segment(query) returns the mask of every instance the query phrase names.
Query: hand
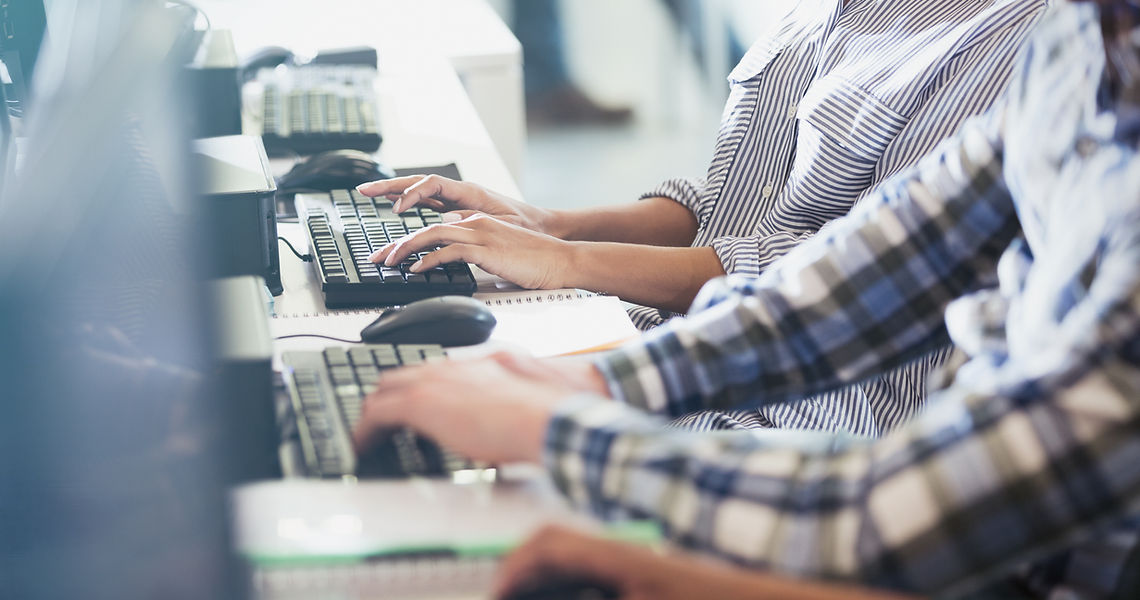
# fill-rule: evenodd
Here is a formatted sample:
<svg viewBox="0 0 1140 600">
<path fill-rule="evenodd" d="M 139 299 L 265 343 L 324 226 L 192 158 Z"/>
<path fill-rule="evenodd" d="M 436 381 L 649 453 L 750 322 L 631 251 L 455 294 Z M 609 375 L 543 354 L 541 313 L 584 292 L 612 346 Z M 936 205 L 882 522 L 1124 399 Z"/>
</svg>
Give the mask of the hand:
<svg viewBox="0 0 1140 600">
<path fill-rule="evenodd" d="M 615 587 L 623 600 L 689 600 L 693 598 L 714 598 L 718 600 L 757 600 L 775 598 L 786 600 L 903 600 L 902 595 L 852 586 L 834 585 L 784 577 L 712 562 L 678 553 L 660 554 L 643 547 L 592 536 L 563 527 L 547 526 L 505 558 L 500 568 L 494 590 L 494 597 L 503 598 L 534 581 L 553 574 L 590 579 Z"/>
<path fill-rule="evenodd" d="M 555 407 L 577 391 L 567 386 L 519 374 L 505 369 L 496 356 L 472 361 L 450 361 L 405 368 L 382 374 L 376 390 L 365 401 L 360 422 L 354 434 L 354 444 L 359 452 L 365 451 L 378 433 L 391 426 L 405 425 L 472 459 L 492 463 L 541 461 L 546 430 Z"/>
<path fill-rule="evenodd" d="M 412 253 L 440 246 L 444 246 L 427 254 L 409 268 L 414 273 L 451 262 L 465 262 L 474 264 L 491 273 L 527 289 L 554 289 L 566 286 L 568 275 L 574 270 L 570 264 L 573 247 L 570 243 L 480 214 L 476 214 L 458 222 L 432 225 L 385 246 L 370 256 L 370 260 L 392 266 L 400 263 Z"/>
<path fill-rule="evenodd" d="M 555 219 L 553 212 L 512 199 L 473 183 L 456 181 L 436 175 L 414 175 L 370 182 L 357 187 L 358 191 L 367 196 L 385 196 L 394 202 L 393 210 L 397 212 L 409 210 L 416 206 L 423 206 L 444 213 L 445 222 L 452 222 L 464 219 L 478 213 L 483 213 L 526 229 L 555 236 L 552 226 Z"/>
<path fill-rule="evenodd" d="M 556 385 L 562 385 L 580 392 L 593 394 L 607 398 L 611 397 L 608 384 L 602 374 L 593 364 L 593 360 L 580 357 L 559 357 L 539 359 L 523 354 L 502 352 L 491 356 L 504 368 L 519 375 L 538 380 L 543 380 Z"/>
</svg>

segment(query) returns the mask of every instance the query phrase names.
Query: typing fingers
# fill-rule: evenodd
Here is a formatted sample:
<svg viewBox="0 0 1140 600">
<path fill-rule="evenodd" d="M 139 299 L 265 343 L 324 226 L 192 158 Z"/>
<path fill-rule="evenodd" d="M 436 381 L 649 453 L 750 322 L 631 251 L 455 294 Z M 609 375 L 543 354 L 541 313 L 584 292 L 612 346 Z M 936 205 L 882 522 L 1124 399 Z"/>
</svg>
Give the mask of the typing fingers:
<svg viewBox="0 0 1140 600">
<path fill-rule="evenodd" d="M 400 212 L 408 210 L 416 206 L 431 206 L 429 201 L 434 200 L 438 204 L 437 208 L 447 210 L 458 207 L 466 207 L 477 202 L 477 188 L 468 183 L 460 182 L 436 175 L 428 175 L 408 187 L 394 204 L 393 211 Z"/>
<path fill-rule="evenodd" d="M 398 177 L 368 182 L 360 185 L 356 188 L 358 192 L 366 196 L 374 197 L 379 196 L 397 196 L 403 194 L 405 190 L 426 177 L 422 175 L 410 175 L 412 176 Z"/>
<path fill-rule="evenodd" d="M 396 265 L 408 257 L 411 253 L 420 251 L 424 249 L 458 243 L 463 244 L 479 244 L 485 236 L 459 223 L 457 224 L 439 224 L 430 226 L 390 244 L 391 248 L 382 248 L 377 254 L 383 253 L 383 260 L 385 265 L 390 266 Z"/>
</svg>

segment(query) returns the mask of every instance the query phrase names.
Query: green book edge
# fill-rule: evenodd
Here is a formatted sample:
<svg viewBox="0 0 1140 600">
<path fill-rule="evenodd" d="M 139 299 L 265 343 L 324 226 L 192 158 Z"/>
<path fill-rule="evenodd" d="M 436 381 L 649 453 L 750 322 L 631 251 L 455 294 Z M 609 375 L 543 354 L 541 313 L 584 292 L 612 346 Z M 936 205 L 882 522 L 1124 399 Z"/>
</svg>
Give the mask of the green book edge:
<svg viewBox="0 0 1140 600">
<path fill-rule="evenodd" d="M 446 545 L 435 545 L 429 544 L 380 547 L 358 552 L 341 554 L 331 553 L 316 553 L 312 554 L 252 552 L 240 554 L 254 566 L 264 568 L 308 566 L 326 566 L 342 564 L 353 564 L 388 559 L 423 557 L 470 558 L 492 558 L 506 555 L 522 541 L 517 539 L 498 539 Z M 664 539 L 657 523 L 645 521 L 633 521 L 607 525 L 601 533 L 606 538 L 649 546 L 659 543 Z"/>
</svg>

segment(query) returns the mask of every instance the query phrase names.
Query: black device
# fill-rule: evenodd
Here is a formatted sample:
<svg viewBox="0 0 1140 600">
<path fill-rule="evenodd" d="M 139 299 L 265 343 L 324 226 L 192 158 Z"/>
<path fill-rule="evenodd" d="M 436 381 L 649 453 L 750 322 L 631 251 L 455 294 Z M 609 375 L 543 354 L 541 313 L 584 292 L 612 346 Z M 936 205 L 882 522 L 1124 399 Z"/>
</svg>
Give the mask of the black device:
<svg viewBox="0 0 1140 600">
<path fill-rule="evenodd" d="M 478 287 L 469 266 L 463 263 L 450 263 L 417 274 L 407 270 L 422 254 L 414 253 L 398 266 L 389 267 L 371 263 L 367 257 L 390 242 L 430 225 L 442 222 L 441 214 L 421 206 L 399 214 L 392 211 L 392 202 L 383 197 L 370 198 L 352 190 L 336 190 L 327 194 L 299 194 L 296 199 L 298 213 L 303 220 L 314 255 L 313 267 L 321 285 L 327 307 L 378 306 L 400 305 L 431 297 L 449 295 L 472 296 Z"/>
<path fill-rule="evenodd" d="M 364 397 L 369 393 L 384 370 L 445 358 L 444 350 L 439 345 L 397 345 L 383 344 L 348 348 L 330 347 L 320 352 L 310 351 L 285 352 L 282 357 L 284 373 L 296 419 L 307 473 L 318 477 L 337 477 L 348 475 L 383 478 L 399 478 L 411 476 L 446 476 L 457 470 L 473 467 L 472 463 L 448 452 L 429 440 L 405 428 L 396 428 L 381 436 L 369 453 L 358 458 L 353 451 L 351 433 L 359 421 Z"/>
<path fill-rule="evenodd" d="M 46 13 L 43 0 L 0 0 L 0 61 L 9 74 L 9 81 L 5 83 L 8 108 L 19 114 L 30 97 L 30 86 L 36 62 L 47 27 Z"/>
<path fill-rule="evenodd" d="M 368 67 L 375 71 L 378 67 L 378 59 L 375 47 L 361 46 L 320 50 L 309 62 L 300 62 L 291 50 L 278 46 L 267 46 L 254 51 L 243 60 L 241 66 L 242 81 L 247 81 L 255 77 L 261 69 L 272 69 L 280 66 L 293 67 L 309 65 L 352 65 Z"/>
<path fill-rule="evenodd" d="M 214 137 L 242 134 L 241 108 L 241 90 L 239 78 L 239 63 L 230 31 L 212 29 L 204 32 L 191 32 L 187 34 L 194 50 L 185 70 L 189 88 L 192 92 L 193 106 L 193 123 L 191 131 L 195 137 Z M 190 11 L 195 17 L 197 12 Z"/>
<path fill-rule="evenodd" d="M 507 593 L 504 598 L 508 600 L 616 600 L 621 597 L 620 591 L 611 584 L 591 578 L 566 574 L 554 574 L 525 584 Z"/>
<path fill-rule="evenodd" d="M 253 274 L 210 280 L 206 285 L 207 309 L 214 327 L 212 351 L 217 367 L 215 376 L 227 406 L 227 416 L 238 425 L 242 451 L 226 457 L 232 477 L 239 481 L 248 481 L 278 478 L 281 474 L 278 452 L 280 441 L 276 413 L 273 370 L 272 365 L 273 351 L 263 279 Z"/>
<path fill-rule="evenodd" d="M 331 150 L 314 155 L 295 164 L 290 171 L 277 179 L 278 190 L 283 193 L 302 191 L 327 191 L 352 188 L 366 182 L 394 177 L 396 172 L 374 159 L 370 154 L 357 150 Z"/>
<path fill-rule="evenodd" d="M 215 240 L 209 249 L 216 254 L 214 262 L 219 276 L 231 276 L 248 274 L 262 276 L 273 296 L 282 293 L 277 234 L 275 196 L 276 188 L 262 142 L 257 136 L 224 136 L 194 140 L 194 156 L 197 168 L 202 177 L 201 195 L 210 229 L 215 232 Z"/>
<path fill-rule="evenodd" d="M 4 185 L 14 174 L 15 155 L 13 130 L 8 112 L 5 92 L 2 85 L 0 85 L 0 194 L 3 193 Z"/>
<path fill-rule="evenodd" d="M 482 343 L 488 339 L 496 324 L 496 319 L 488 307 L 480 301 L 465 296 L 444 296 L 416 301 L 409 304 L 388 309 L 372 323 L 365 327 L 360 334 L 365 344 L 378 342 L 419 344 L 432 343 L 447 347 L 472 345 Z"/>
<path fill-rule="evenodd" d="M 347 149 L 375 152 L 381 145 L 375 89 L 377 75 L 375 50 L 371 48 L 353 48 L 342 50 L 323 51 L 307 63 L 299 63 L 289 50 L 278 47 L 269 47 L 256 52 L 248 58 L 241 70 L 241 78 L 258 93 L 248 93 L 246 109 L 254 122 L 261 121 L 261 133 L 270 156 L 308 155 L 330 150 Z"/>
</svg>

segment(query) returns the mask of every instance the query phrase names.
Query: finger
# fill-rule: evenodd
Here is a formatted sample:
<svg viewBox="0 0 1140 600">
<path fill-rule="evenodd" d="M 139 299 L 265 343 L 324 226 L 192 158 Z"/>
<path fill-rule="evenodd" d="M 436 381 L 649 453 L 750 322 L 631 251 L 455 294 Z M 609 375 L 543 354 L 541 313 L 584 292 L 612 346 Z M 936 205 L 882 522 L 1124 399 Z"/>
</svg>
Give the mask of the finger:
<svg viewBox="0 0 1140 600">
<path fill-rule="evenodd" d="M 381 399 L 370 397 L 362 409 L 360 420 L 351 434 L 353 447 L 358 454 L 362 453 L 372 446 L 377 434 L 392 427 L 403 424 L 405 415 L 403 413 L 401 401 L 394 396 L 385 396 Z"/>
<path fill-rule="evenodd" d="M 369 260 L 373 263 L 380 263 L 386 259 L 386 258 L 396 246 L 396 242 L 390 242 L 369 256 Z"/>
<path fill-rule="evenodd" d="M 356 189 L 361 194 L 372 197 L 384 195 L 387 196 L 397 196 L 403 194 L 405 190 L 425 177 L 422 175 L 410 175 L 412 176 L 399 177 L 368 182 L 359 185 Z"/>
<path fill-rule="evenodd" d="M 428 253 L 410 267 L 409 270 L 414 273 L 432 269 L 444 264 L 462 262 L 477 265 L 481 265 L 486 250 L 485 246 L 479 245 L 454 243 Z"/>
<path fill-rule="evenodd" d="M 456 243 L 479 244 L 483 238 L 479 233 L 457 224 L 437 225 L 430 226 L 396 241 L 396 246 L 385 258 L 385 265 L 392 266 L 406 259 L 409 254 L 420 251 L 424 249 Z"/>
<path fill-rule="evenodd" d="M 513 373 L 524 376 L 541 379 L 549 379 L 550 373 L 550 369 L 532 356 L 506 351 L 494 353 L 489 357 L 504 368 Z"/>
<path fill-rule="evenodd" d="M 419 205 L 426 200 L 433 199 L 443 202 L 443 206 L 462 206 L 466 203 L 472 201 L 470 184 L 459 182 L 437 175 L 429 175 L 405 189 L 402 197 L 394 203 L 393 210 L 397 212 L 404 211 Z"/>
<path fill-rule="evenodd" d="M 455 211 L 445 212 L 441 215 L 443 223 L 448 223 L 457 222 L 473 216 L 478 213 L 478 211 L 472 210 L 453 210 Z"/>
</svg>

